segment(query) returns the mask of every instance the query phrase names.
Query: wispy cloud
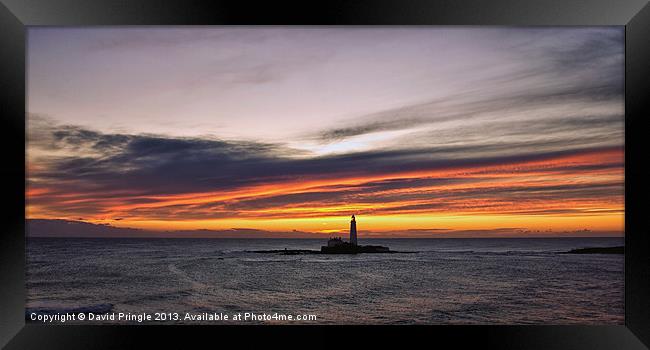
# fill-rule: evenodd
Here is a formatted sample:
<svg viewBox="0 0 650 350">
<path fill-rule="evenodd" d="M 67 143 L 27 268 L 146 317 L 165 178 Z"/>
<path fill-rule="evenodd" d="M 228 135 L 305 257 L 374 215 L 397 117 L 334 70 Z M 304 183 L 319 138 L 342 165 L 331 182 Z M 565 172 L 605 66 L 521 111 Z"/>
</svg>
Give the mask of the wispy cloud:
<svg viewBox="0 0 650 350">
<path fill-rule="evenodd" d="M 477 221 L 475 226 L 490 225 L 495 215 L 516 224 L 516 217 L 564 218 L 576 227 L 591 218 L 594 226 L 618 227 L 623 211 L 623 32 L 621 28 L 490 28 L 485 30 L 404 28 L 399 29 L 291 28 L 214 28 L 207 30 L 150 28 L 134 30 L 100 29 L 88 31 L 43 29 L 30 31 L 30 102 L 28 120 L 28 216 L 33 217 L 120 221 L 120 225 L 169 221 L 177 225 L 235 225 L 246 219 L 270 227 L 285 218 L 288 225 L 316 225 L 316 221 L 356 212 L 375 217 L 413 218 L 421 228 L 437 218 L 443 221 L 458 216 Z M 377 219 L 377 227 L 389 228 L 387 222 Z"/>
<path fill-rule="evenodd" d="M 75 150 L 103 149 L 94 156 L 82 151 L 81 155 L 49 156 L 46 168 L 30 171 L 30 205 L 44 212 L 99 218 L 193 219 L 315 217 L 346 215 L 351 211 L 367 215 L 389 215 L 435 213 L 469 213 L 545 215 L 587 215 L 622 212 L 623 156 L 621 146 L 534 152 L 522 146 L 523 152 L 507 152 L 508 145 L 487 146 L 489 153 L 502 156 L 471 157 L 479 151 L 470 146 L 366 152 L 308 158 L 292 157 L 293 151 L 281 145 L 201 139 L 178 139 L 147 135 L 111 135 L 65 126 L 51 130 L 51 139 L 59 149 Z"/>
</svg>

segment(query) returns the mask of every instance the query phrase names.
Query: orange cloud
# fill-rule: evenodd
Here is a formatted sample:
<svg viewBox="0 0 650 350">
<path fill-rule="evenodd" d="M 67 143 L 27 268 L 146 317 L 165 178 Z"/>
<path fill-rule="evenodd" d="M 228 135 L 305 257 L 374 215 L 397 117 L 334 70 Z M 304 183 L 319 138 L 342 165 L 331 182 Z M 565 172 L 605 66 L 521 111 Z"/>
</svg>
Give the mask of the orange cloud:
<svg viewBox="0 0 650 350">
<path fill-rule="evenodd" d="M 622 232 L 624 215 L 622 149 L 613 149 L 567 156 L 559 156 L 541 160 L 485 166 L 470 166 L 358 176 L 324 176 L 296 181 L 284 181 L 218 191 L 169 195 L 144 195 L 133 192 L 116 193 L 109 195 L 93 192 L 57 193 L 47 188 L 30 188 L 27 192 L 28 201 L 48 202 L 28 207 L 28 217 L 74 219 L 81 216 L 89 222 L 113 222 L 116 226 L 161 229 L 227 228 L 253 225 L 261 229 L 292 229 L 328 232 L 341 228 L 328 226 L 341 217 L 354 213 L 363 215 L 366 228 L 373 230 L 390 230 L 412 228 L 427 228 L 450 224 L 455 229 L 475 229 L 507 227 L 612 230 Z M 89 206 L 99 207 L 99 213 L 89 216 L 79 212 L 62 212 L 58 207 Z M 409 181 L 426 182 L 409 187 Z M 391 188 L 392 183 L 403 183 L 407 185 Z M 436 183 L 437 178 L 449 180 Z"/>
</svg>

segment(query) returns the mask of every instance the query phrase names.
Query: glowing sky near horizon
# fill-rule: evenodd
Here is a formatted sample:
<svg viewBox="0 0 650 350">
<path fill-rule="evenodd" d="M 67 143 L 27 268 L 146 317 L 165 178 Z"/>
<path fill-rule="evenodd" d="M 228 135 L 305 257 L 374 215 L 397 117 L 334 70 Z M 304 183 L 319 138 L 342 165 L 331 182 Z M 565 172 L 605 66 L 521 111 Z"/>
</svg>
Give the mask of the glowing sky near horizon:
<svg viewBox="0 0 650 350">
<path fill-rule="evenodd" d="M 360 233 L 408 230 L 486 230 L 515 229 L 522 235 L 539 229 L 568 233 L 585 230 L 622 234 L 624 217 L 623 27 L 536 28 L 472 27 L 354 28 L 217 27 L 189 28 L 130 27 L 64 28 L 33 27 L 28 29 L 27 218 L 80 220 L 117 226 L 165 230 L 249 228 L 272 231 L 333 232 L 344 228 L 352 212 L 360 216 Z"/>
</svg>

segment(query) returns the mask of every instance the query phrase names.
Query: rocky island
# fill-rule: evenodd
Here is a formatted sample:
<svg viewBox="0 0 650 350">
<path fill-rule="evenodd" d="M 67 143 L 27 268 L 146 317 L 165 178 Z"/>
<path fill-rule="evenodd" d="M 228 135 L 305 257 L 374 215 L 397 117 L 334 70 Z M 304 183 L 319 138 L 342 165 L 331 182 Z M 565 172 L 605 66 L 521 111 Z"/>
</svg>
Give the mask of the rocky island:
<svg viewBox="0 0 650 350">
<path fill-rule="evenodd" d="M 389 247 L 369 245 L 364 246 L 357 243 L 357 237 L 356 220 L 354 215 L 352 215 L 350 226 L 350 235 L 349 242 L 344 241 L 339 237 L 329 239 L 327 246 L 321 246 L 321 253 L 326 254 L 347 254 L 370 253 L 390 253 Z"/>
<path fill-rule="evenodd" d="M 345 241 L 340 237 L 329 238 L 326 246 L 322 246 L 320 250 L 289 249 L 277 250 L 263 250 L 251 251 L 254 253 L 276 253 L 284 255 L 322 254 L 348 254 L 371 253 L 416 253 L 414 252 L 400 252 L 392 251 L 387 247 L 375 245 L 358 245 L 357 238 L 356 220 L 353 214 L 350 226 L 350 237 L 349 241 Z"/>
</svg>

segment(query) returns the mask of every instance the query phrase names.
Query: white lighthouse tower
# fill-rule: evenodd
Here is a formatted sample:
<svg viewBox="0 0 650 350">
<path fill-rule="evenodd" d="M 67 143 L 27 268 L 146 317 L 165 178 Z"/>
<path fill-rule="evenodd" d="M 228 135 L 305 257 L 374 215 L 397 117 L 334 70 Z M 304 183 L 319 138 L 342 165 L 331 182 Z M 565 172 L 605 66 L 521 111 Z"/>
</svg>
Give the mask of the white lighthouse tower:
<svg viewBox="0 0 650 350">
<path fill-rule="evenodd" d="M 353 214 L 352 217 L 350 227 L 350 243 L 355 246 L 357 245 L 357 233 L 355 216 Z"/>
<path fill-rule="evenodd" d="M 352 215 L 350 225 L 350 233 L 349 242 L 345 242 L 340 237 L 330 238 L 328 241 L 327 246 L 321 246 L 321 253 L 328 254 L 347 254 L 370 253 L 386 253 L 390 252 L 389 248 L 387 247 L 375 245 L 358 245 L 357 238 L 357 231 L 355 215 Z"/>
</svg>

